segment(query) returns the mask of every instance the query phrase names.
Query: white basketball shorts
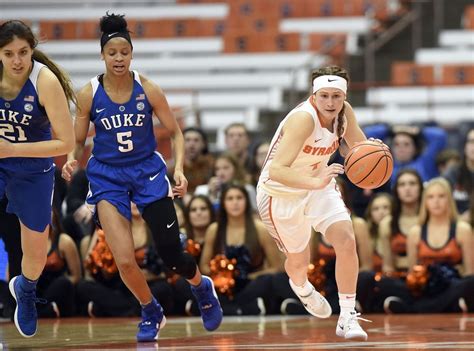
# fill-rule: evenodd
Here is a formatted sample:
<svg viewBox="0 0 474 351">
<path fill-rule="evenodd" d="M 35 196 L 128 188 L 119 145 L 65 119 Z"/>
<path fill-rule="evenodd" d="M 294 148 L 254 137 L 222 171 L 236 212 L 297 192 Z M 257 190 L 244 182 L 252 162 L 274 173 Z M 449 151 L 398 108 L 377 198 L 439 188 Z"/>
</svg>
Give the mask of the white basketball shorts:
<svg viewBox="0 0 474 351">
<path fill-rule="evenodd" d="M 296 253 L 301 252 L 305 249 L 309 242 L 311 237 L 311 227 L 324 235 L 328 227 L 332 224 L 339 221 L 351 220 L 349 211 L 343 201 L 341 194 L 335 185 L 335 182 L 331 182 L 328 186 L 322 189 L 309 191 L 308 195 L 302 196 L 270 196 L 261 188 L 257 188 L 257 205 L 260 216 L 269 233 L 275 241 L 281 252 Z"/>
</svg>

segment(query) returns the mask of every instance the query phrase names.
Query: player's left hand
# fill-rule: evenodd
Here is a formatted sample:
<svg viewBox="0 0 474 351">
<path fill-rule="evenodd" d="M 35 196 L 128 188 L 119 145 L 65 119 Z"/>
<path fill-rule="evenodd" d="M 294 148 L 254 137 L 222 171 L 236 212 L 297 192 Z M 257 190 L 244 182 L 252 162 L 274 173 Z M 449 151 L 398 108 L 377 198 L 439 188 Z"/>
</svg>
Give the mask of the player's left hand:
<svg viewBox="0 0 474 351">
<path fill-rule="evenodd" d="M 183 172 L 179 171 L 175 171 L 174 174 L 174 180 L 176 185 L 174 186 L 172 190 L 175 197 L 182 198 L 184 197 L 187 191 L 188 182 L 186 178 L 183 173 Z"/>
<path fill-rule="evenodd" d="M 2 138 L 0 138 L 0 158 L 14 157 L 15 144 L 8 141 Z"/>
<path fill-rule="evenodd" d="M 371 137 L 367 139 L 369 140 L 368 141 L 376 142 L 381 144 L 388 148 L 390 148 L 380 139 Z"/>
</svg>

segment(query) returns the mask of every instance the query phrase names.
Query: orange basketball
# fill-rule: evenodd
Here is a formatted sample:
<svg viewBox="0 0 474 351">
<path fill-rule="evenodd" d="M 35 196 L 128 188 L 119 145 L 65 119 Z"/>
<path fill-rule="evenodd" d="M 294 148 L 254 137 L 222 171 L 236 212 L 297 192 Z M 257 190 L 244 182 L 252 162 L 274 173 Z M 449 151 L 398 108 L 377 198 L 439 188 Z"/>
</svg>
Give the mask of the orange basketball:
<svg viewBox="0 0 474 351">
<path fill-rule="evenodd" d="M 345 159 L 344 166 L 345 172 L 350 181 L 357 186 L 364 189 L 373 189 L 379 187 L 388 181 L 392 175 L 393 167 L 393 159 L 389 148 L 385 145 L 378 142 L 370 141 L 367 140 L 356 144 L 350 149 Z"/>
</svg>

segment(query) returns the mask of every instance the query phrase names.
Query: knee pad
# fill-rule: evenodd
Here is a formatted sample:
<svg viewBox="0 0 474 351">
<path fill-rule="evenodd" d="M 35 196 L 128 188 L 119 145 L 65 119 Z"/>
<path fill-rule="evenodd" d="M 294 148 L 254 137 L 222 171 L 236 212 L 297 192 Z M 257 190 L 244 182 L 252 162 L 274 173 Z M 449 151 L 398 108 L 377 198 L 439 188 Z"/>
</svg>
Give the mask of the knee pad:
<svg viewBox="0 0 474 351">
<path fill-rule="evenodd" d="M 143 212 L 143 217 L 147 223 L 151 231 L 158 254 L 168 268 L 188 279 L 193 278 L 196 272 L 196 263 L 193 257 L 183 251 L 180 239 L 179 227 L 173 202 L 171 198 L 163 198 L 148 205 Z"/>
</svg>

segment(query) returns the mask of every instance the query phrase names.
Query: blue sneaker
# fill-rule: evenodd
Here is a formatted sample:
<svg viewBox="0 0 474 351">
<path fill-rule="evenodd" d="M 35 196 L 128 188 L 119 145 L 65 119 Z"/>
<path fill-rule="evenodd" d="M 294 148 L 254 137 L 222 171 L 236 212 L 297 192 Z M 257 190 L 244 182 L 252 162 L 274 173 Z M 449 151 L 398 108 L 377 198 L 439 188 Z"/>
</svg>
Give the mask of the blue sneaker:
<svg viewBox="0 0 474 351">
<path fill-rule="evenodd" d="M 20 276 L 16 276 L 9 281 L 9 289 L 17 304 L 14 314 L 14 322 L 20 334 L 25 337 L 33 337 L 37 330 L 37 315 L 36 302 L 45 303 L 46 300 L 36 298 L 36 291 L 28 292 L 24 292 L 19 285 L 19 280 Z"/>
<path fill-rule="evenodd" d="M 212 280 L 208 277 L 203 275 L 202 278 L 201 284 L 199 287 L 191 286 L 192 293 L 193 293 L 197 300 L 199 308 L 205 329 L 209 331 L 215 330 L 220 326 L 223 316 L 223 312 L 218 299 Z"/>
<path fill-rule="evenodd" d="M 163 309 L 159 303 L 154 299 L 153 299 L 152 303 L 144 308 L 143 307 L 141 313 L 142 317 L 142 321 L 138 325 L 137 342 L 143 342 L 156 341 L 158 338 L 160 329 L 164 327 L 166 323 L 166 319 L 163 313 Z"/>
</svg>

